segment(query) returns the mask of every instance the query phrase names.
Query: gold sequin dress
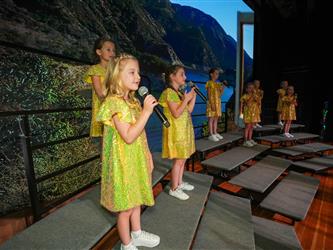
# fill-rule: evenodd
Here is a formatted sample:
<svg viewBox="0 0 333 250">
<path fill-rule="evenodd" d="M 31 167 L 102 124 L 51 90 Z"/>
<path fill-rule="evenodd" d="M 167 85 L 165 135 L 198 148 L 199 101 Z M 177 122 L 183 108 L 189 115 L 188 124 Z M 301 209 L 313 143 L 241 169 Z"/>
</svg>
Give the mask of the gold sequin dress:
<svg viewBox="0 0 333 250">
<path fill-rule="evenodd" d="M 276 111 L 278 112 L 282 112 L 282 99 L 285 95 L 286 94 L 286 90 L 281 88 L 282 89 L 278 89 L 277 91 L 278 95 L 279 95 L 278 100 Z"/>
<path fill-rule="evenodd" d="M 221 84 L 211 80 L 206 83 L 206 87 L 208 95 L 208 100 L 206 108 L 206 113 L 207 117 L 221 117 L 222 114 L 221 109 L 221 97 L 223 93 L 223 92 L 221 89 Z"/>
<path fill-rule="evenodd" d="M 168 106 L 167 102 L 174 102 L 180 104 L 182 101 L 177 92 L 171 88 L 167 88 L 167 89 L 163 91 L 159 99 L 159 103 L 163 106 L 165 115 L 170 123 L 170 127 L 168 128 L 163 127 L 162 146 L 162 157 L 172 159 L 186 159 L 190 157 L 195 151 L 194 132 L 192 121 L 190 113 L 186 107 L 184 111 L 177 119 L 173 116 Z"/>
<path fill-rule="evenodd" d="M 259 114 L 263 113 L 262 112 L 262 101 L 264 93 L 264 91 L 260 89 L 256 89 L 255 93 L 257 96 L 258 102 L 259 100 L 258 106 L 259 110 Z"/>
<path fill-rule="evenodd" d="M 282 101 L 282 106 L 281 119 L 285 121 L 290 120 L 296 120 L 296 115 L 295 102 L 296 100 L 294 95 L 290 96 L 284 96 L 281 101 Z"/>
<path fill-rule="evenodd" d="M 241 97 L 240 101 L 243 105 L 243 115 L 244 123 L 257 123 L 261 121 L 260 119 L 259 104 L 258 106 L 259 100 L 256 94 L 248 95 L 250 94 L 245 94 Z"/>
<path fill-rule="evenodd" d="M 92 114 L 90 130 L 90 136 L 93 137 L 99 137 L 103 136 L 103 124 L 99 122 L 96 121 L 96 116 L 101 104 L 101 102 L 92 85 Z M 90 67 L 86 73 L 84 77 L 84 81 L 88 83 L 92 84 L 92 77 L 95 76 L 99 76 L 100 78 L 100 83 L 103 84 L 106 73 L 106 69 L 104 68 L 99 64 Z"/>
<path fill-rule="evenodd" d="M 116 129 L 112 119 L 113 115 L 117 115 L 120 121 L 132 124 L 135 124 L 141 113 L 141 107 L 139 103 L 131 104 L 120 97 L 110 96 L 103 101 L 97 116 L 97 120 L 104 123 L 102 159 L 101 192 L 101 205 L 110 211 L 115 212 L 127 210 L 141 205 L 152 206 L 154 203 L 151 180 L 151 175 L 149 171 L 149 151 L 145 131 L 131 144 L 127 144 L 121 137 Z"/>
</svg>

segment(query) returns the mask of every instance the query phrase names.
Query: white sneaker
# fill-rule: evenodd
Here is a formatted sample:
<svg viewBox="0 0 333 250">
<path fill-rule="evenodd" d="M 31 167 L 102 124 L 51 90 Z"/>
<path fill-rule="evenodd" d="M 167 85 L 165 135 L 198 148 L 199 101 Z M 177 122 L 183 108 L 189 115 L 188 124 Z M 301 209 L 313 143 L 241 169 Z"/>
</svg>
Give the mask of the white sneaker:
<svg viewBox="0 0 333 250">
<path fill-rule="evenodd" d="M 122 244 L 121 243 L 120 249 L 123 250 L 137 250 L 139 249 L 135 246 L 134 245 L 132 240 L 127 246 L 126 246 Z"/>
<path fill-rule="evenodd" d="M 288 133 L 284 133 L 283 136 L 289 138 L 290 138 L 289 134 Z"/>
<path fill-rule="evenodd" d="M 283 122 L 282 124 L 282 121 L 281 121 L 277 123 L 279 124 L 277 125 L 284 126 Z"/>
<path fill-rule="evenodd" d="M 213 134 L 208 137 L 209 140 L 214 142 L 218 142 L 220 140 Z"/>
<path fill-rule="evenodd" d="M 243 144 L 243 146 L 248 147 L 253 147 L 254 145 L 249 141 L 245 141 Z"/>
<path fill-rule="evenodd" d="M 194 186 L 186 182 L 181 182 L 183 183 L 179 185 L 178 188 L 182 190 L 188 191 L 192 191 L 194 188 Z"/>
<path fill-rule="evenodd" d="M 259 124 L 256 124 L 257 129 L 258 128 L 262 128 L 263 127 Z"/>
<path fill-rule="evenodd" d="M 288 134 L 290 138 L 293 138 L 295 136 L 289 133 Z"/>
<path fill-rule="evenodd" d="M 215 137 L 216 137 L 220 140 L 224 139 L 223 138 L 223 136 L 217 133 L 213 135 L 215 135 Z"/>
<path fill-rule="evenodd" d="M 255 142 L 252 138 L 250 141 L 250 143 L 254 145 L 254 146 L 258 144 L 259 143 Z"/>
<path fill-rule="evenodd" d="M 254 125 L 253 128 L 258 128 L 258 126 L 256 125 Z"/>
<path fill-rule="evenodd" d="M 170 195 L 181 200 L 185 200 L 189 199 L 189 196 L 186 194 L 178 187 L 177 189 L 173 191 L 171 188 L 169 191 L 169 195 Z"/>
<path fill-rule="evenodd" d="M 143 231 L 142 229 L 141 232 L 138 234 L 134 232 L 131 232 L 131 235 L 134 247 L 135 246 L 140 246 L 152 248 L 157 246 L 160 242 L 160 237 L 157 235 Z M 135 249 L 137 249 L 136 247 Z"/>
</svg>

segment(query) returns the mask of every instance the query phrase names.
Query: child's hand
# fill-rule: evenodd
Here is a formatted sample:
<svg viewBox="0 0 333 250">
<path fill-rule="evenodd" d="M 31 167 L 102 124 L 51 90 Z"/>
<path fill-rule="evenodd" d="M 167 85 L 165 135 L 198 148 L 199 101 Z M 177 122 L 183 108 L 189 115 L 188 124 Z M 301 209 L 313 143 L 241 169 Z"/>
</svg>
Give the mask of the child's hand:
<svg viewBox="0 0 333 250">
<path fill-rule="evenodd" d="M 156 105 L 158 105 L 158 103 L 156 99 L 151 95 L 148 95 L 144 100 L 144 104 L 143 111 L 145 111 L 150 114 L 152 114 L 153 110 Z"/>
<path fill-rule="evenodd" d="M 187 103 L 194 97 L 196 93 L 195 92 L 193 87 L 190 92 L 187 92 L 185 93 L 183 98 L 186 103 Z"/>
</svg>

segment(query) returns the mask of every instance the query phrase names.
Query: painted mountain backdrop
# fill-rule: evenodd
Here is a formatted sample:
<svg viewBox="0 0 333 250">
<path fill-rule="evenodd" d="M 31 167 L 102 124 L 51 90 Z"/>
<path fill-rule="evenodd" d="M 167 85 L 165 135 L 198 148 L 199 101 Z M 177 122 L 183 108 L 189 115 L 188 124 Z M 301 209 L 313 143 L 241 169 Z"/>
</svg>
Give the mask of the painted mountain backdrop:
<svg viewBox="0 0 333 250">
<path fill-rule="evenodd" d="M 180 61 L 196 70 L 188 70 L 187 75 L 191 77 L 195 76 L 206 77 L 201 71 L 213 66 L 217 66 L 228 69 L 223 77 L 234 84 L 236 43 L 213 18 L 196 9 L 173 4 L 168 0 L 82 0 L 78 1 L 60 0 L 1 0 L 0 5 L 0 104 L 0 111 L 33 110 L 63 108 L 86 107 L 91 104 L 91 87 L 82 83 L 82 76 L 89 66 L 84 62 L 92 62 L 92 47 L 96 38 L 107 34 L 116 41 L 119 51 L 125 51 L 136 55 L 140 60 L 141 69 L 152 78 L 152 92 L 158 96 L 164 87 L 159 74 L 169 62 Z M 21 133 L 16 116 L 1 117 L 0 124 L 0 216 L 30 206 L 28 190 L 19 137 Z M 31 141 L 34 145 L 87 134 L 90 126 L 90 111 L 76 111 L 64 113 L 53 113 L 29 116 L 29 120 L 32 133 Z M 77 140 L 36 150 L 33 154 L 36 176 L 43 176 L 94 156 L 98 151 L 98 145 L 87 137 Z M 48 202 L 72 193 L 90 183 L 100 176 L 100 163 L 96 160 L 39 184 L 40 200 Z M 161 126 L 154 115 L 148 126 L 150 147 L 161 146 Z M 39 53 L 33 50 L 18 48 L 12 44 L 19 45 L 86 61 L 81 63 Z M 205 116 L 192 118 L 194 126 L 200 126 L 207 122 Z M 253 61 L 246 53 L 245 58 L 245 69 L 250 69 Z M 195 114 L 205 114 L 205 105 L 196 105 Z M 204 134 L 207 129 L 198 129 L 194 132 L 198 135 Z"/>
<path fill-rule="evenodd" d="M 35 48 L 80 59 L 91 61 L 92 55 L 91 49 L 94 41 L 99 36 L 108 35 L 116 40 L 119 51 L 124 51 L 132 53 L 139 57 L 142 65 L 146 66 L 147 71 L 150 67 L 154 71 L 167 62 L 181 60 L 185 65 L 199 69 L 207 69 L 207 67 L 217 66 L 227 69 L 235 69 L 236 41 L 227 34 L 214 18 L 194 8 L 173 4 L 168 0 L 87 0 L 77 1 L 55 0 L 50 1 L 36 0 L 3 0 L 0 4 L 1 21 L 0 26 L 0 40 Z M 252 59 L 245 53 L 245 67 L 249 68 L 252 64 Z"/>
</svg>

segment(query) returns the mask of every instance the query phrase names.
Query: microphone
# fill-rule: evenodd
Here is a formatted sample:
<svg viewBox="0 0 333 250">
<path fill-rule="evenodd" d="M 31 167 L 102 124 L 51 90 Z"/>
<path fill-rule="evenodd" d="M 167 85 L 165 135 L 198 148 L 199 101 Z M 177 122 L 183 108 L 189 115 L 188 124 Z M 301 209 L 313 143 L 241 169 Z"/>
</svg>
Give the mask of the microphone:
<svg viewBox="0 0 333 250">
<path fill-rule="evenodd" d="M 189 87 L 194 88 L 194 90 L 200 97 L 204 102 L 207 102 L 207 98 L 196 86 L 191 80 L 188 84 L 188 86 L 191 86 Z"/>
<path fill-rule="evenodd" d="M 166 117 L 160 109 L 156 106 L 154 107 L 154 111 L 164 126 L 167 128 L 171 125 Z M 149 95 L 148 89 L 144 86 L 141 86 L 138 91 L 139 94 L 144 100 L 148 94 Z"/>
<path fill-rule="evenodd" d="M 227 87 L 229 87 L 229 83 L 225 80 L 224 80 L 220 83 L 223 85 Z"/>
</svg>

